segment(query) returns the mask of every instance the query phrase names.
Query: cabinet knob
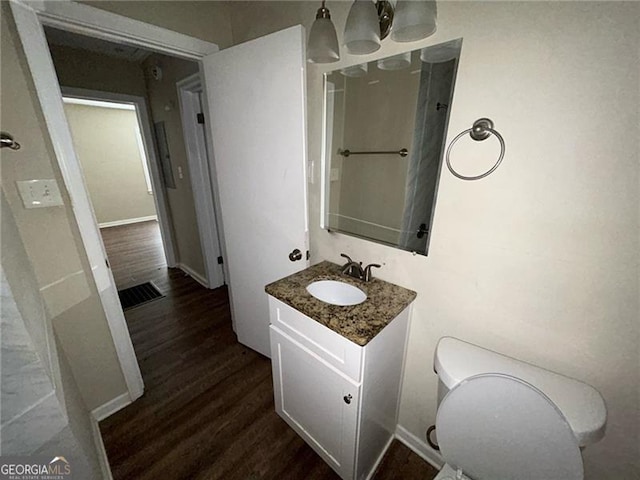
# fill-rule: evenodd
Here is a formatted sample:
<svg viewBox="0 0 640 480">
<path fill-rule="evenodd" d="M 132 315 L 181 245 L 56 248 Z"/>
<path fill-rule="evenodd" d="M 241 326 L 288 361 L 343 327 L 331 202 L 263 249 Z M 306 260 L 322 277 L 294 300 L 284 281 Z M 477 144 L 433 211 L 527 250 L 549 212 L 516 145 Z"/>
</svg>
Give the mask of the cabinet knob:
<svg viewBox="0 0 640 480">
<path fill-rule="evenodd" d="M 352 395 L 350 394 L 347 395 L 343 397 L 344 401 L 346 404 L 350 404 L 352 399 Z"/>
<path fill-rule="evenodd" d="M 298 249 L 294 249 L 289 255 L 289 260 L 293 262 L 297 261 L 302 259 L 302 252 Z"/>
</svg>

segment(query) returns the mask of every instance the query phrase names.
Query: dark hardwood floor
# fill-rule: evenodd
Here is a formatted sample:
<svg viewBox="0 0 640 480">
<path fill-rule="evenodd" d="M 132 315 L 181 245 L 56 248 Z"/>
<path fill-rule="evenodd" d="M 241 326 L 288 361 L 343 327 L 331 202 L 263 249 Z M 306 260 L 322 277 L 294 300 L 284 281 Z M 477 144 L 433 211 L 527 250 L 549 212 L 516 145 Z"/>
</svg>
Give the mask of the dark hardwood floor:
<svg viewBox="0 0 640 480">
<path fill-rule="evenodd" d="M 166 283 L 170 272 L 167 268 L 158 223 L 154 221 L 150 221 L 128 225 L 105 228 L 101 229 L 101 233 L 107 252 L 110 265 L 117 287 L 121 289 L 151 280 Z"/>
<path fill-rule="evenodd" d="M 207 290 L 177 269 L 166 269 L 157 222 L 146 223 L 103 229 L 102 233 L 118 289 L 152 279 L 166 297 L 127 311 L 126 318 L 145 384 L 145 394 L 134 403 L 99 424 L 115 480 L 152 479 L 292 479 L 339 479 L 327 464 L 274 412 L 270 360 L 239 344 L 232 330 L 227 289 Z M 379 480 L 400 479 L 433 479 L 437 471 L 399 442 L 394 441 L 375 477 Z"/>
</svg>

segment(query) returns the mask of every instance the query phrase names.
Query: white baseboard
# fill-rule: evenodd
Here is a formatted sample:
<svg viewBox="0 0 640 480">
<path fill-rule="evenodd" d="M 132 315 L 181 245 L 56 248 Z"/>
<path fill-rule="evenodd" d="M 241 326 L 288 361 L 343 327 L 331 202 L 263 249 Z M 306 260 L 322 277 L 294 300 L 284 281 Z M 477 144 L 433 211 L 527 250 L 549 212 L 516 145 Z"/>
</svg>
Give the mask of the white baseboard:
<svg viewBox="0 0 640 480">
<path fill-rule="evenodd" d="M 416 436 L 400 425 L 398 425 L 396 429 L 396 438 L 414 452 L 430 464 L 439 470 L 444 466 L 444 461 L 439 453 L 428 445 L 427 443 Z"/>
<path fill-rule="evenodd" d="M 140 217 L 107 222 L 99 223 L 99 228 L 105 228 L 124 225 L 149 221 L 155 220 L 156 222 L 159 218 L 155 215 L 150 216 Z"/>
<path fill-rule="evenodd" d="M 373 467 L 366 478 L 366 480 L 371 480 L 374 476 L 379 466 L 382 461 L 395 437 L 391 435 L 387 443 L 379 456 L 376 461 Z"/>
<path fill-rule="evenodd" d="M 103 420 L 123 408 L 132 403 L 129 393 L 128 392 L 120 395 L 100 406 L 92 410 L 91 413 L 92 415 L 98 422 Z"/>
<path fill-rule="evenodd" d="M 200 274 L 196 272 L 191 268 L 184 264 L 179 262 L 176 266 L 206 288 L 210 288 L 209 287 L 207 280 Z"/>
<path fill-rule="evenodd" d="M 95 418 L 91 418 L 91 424 L 92 432 L 94 443 L 96 447 L 97 452 L 103 479 L 106 480 L 113 480 L 108 458 L 99 427 L 98 422 Z"/>
</svg>

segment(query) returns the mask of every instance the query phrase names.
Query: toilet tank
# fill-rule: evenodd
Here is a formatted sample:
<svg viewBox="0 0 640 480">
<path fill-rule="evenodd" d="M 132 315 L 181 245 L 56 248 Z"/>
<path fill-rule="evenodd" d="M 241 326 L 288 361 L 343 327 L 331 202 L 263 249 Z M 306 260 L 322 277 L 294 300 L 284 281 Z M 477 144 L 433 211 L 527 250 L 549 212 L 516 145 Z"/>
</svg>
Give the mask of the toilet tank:
<svg viewBox="0 0 640 480">
<path fill-rule="evenodd" d="M 531 384 L 544 393 L 558 408 L 564 415 L 581 447 L 597 442 L 604 436 L 607 415 L 604 400 L 598 391 L 589 385 L 579 381 L 451 337 L 442 337 L 438 343 L 434 357 L 434 369 L 439 378 L 438 393 L 438 406 L 449 390 L 466 378 L 476 375 L 490 373 L 499 373 L 513 376 Z"/>
</svg>

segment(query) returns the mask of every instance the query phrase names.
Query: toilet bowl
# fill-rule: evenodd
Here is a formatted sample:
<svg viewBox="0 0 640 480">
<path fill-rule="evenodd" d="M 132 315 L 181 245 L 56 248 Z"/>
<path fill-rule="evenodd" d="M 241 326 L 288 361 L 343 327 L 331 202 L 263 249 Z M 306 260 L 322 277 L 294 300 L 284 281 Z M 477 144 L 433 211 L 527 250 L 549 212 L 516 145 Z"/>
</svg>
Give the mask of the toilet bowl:
<svg viewBox="0 0 640 480">
<path fill-rule="evenodd" d="M 434 367 L 439 379 L 436 433 L 441 455 L 446 463 L 436 480 L 462 479 L 481 480 L 580 480 L 584 477 L 581 449 L 605 436 L 606 408 L 601 395 L 592 387 L 584 383 L 450 337 L 444 337 L 439 342 L 435 352 Z"/>
</svg>

